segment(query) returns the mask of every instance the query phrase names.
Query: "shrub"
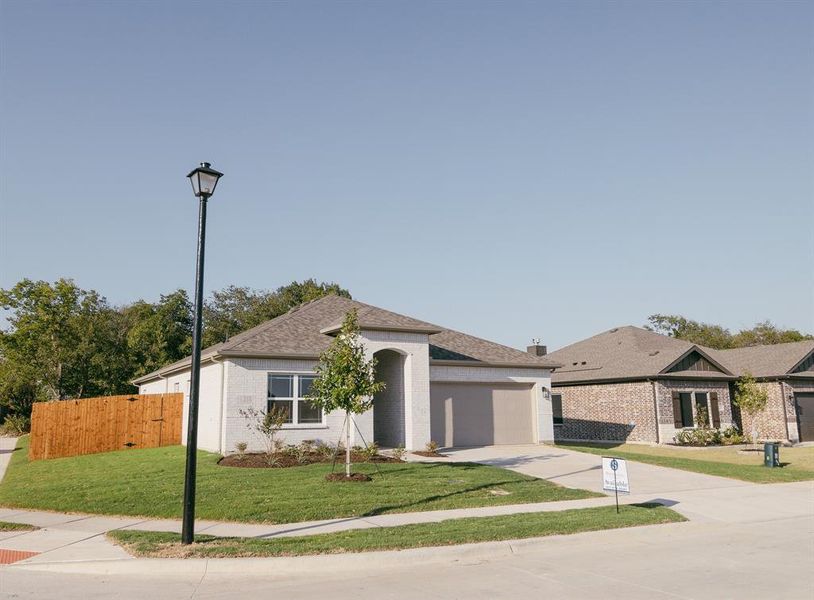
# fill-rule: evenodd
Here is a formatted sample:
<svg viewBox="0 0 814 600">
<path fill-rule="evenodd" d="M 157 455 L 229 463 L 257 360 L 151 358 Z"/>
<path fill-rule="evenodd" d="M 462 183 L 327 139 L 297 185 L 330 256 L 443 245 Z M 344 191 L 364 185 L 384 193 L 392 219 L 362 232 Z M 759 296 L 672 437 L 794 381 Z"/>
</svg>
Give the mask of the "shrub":
<svg viewBox="0 0 814 600">
<path fill-rule="evenodd" d="M 400 446 L 393 448 L 391 452 L 392 456 L 397 460 L 402 461 L 406 453 L 404 446 Z"/>
<path fill-rule="evenodd" d="M 235 446 L 238 456 L 238 458 L 242 460 L 244 458 L 248 445 L 246 441 L 236 442 Z"/>
<path fill-rule="evenodd" d="M 437 453 L 439 447 L 437 442 L 431 440 L 425 445 L 425 449 L 427 453 L 429 453 L 433 454 Z"/>
<path fill-rule="evenodd" d="M 286 410 L 275 408 L 265 413 L 254 408 L 250 407 L 239 411 L 241 415 L 247 420 L 247 428 L 255 431 L 260 434 L 266 447 L 266 461 L 271 467 L 279 462 L 274 456 L 283 449 L 284 443 L 275 437 L 287 420 L 288 415 Z"/>
<path fill-rule="evenodd" d="M 720 432 L 721 438 L 721 443 L 724 445 L 731 445 L 747 443 L 749 441 L 748 437 L 741 434 L 737 427 L 734 425 Z"/>
<path fill-rule="evenodd" d="M 6 416 L 4 421 L 0 428 L 0 434 L 15 436 L 19 436 L 29 432 L 31 423 L 29 417 L 21 414 L 11 414 Z"/>
<path fill-rule="evenodd" d="M 365 448 L 362 452 L 363 455 L 367 461 L 371 461 L 377 456 L 379 451 L 379 447 L 378 443 L 374 441 Z"/>
<path fill-rule="evenodd" d="M 315 447 L 315 451 L 323 457 L 325 458 L 329 458 L 333 456 L 336 450 L 329 444 L 324 443 L 326 442 L 319 441 Z"/>
</svg>

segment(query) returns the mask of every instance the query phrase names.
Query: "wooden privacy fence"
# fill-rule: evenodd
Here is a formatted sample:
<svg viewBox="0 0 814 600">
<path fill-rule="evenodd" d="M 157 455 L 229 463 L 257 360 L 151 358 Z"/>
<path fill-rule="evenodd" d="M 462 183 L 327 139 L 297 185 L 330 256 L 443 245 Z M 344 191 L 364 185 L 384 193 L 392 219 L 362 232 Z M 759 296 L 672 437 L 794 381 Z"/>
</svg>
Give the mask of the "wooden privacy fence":
<svg viewBox="0 0 814 600">
<path fill-rule="evenodd" d="M 183 393 L 170 393 L 164 394 L 127 395 L 35 403 L 32 410 L 29 460 L 35 460 L 105 452 L 133 448 L 147 448 L 180 444 L 183 406 Z"/>
</svg>

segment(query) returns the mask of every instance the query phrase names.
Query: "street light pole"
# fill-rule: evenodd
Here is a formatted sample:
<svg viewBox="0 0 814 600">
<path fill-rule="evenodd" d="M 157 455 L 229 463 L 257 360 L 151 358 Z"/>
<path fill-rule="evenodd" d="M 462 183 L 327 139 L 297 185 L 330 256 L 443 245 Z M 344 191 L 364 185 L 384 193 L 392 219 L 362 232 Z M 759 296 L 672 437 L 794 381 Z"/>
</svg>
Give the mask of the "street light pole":
<svg viewBox="0 0 814 600">
<path fill-rule="evenodd" d="M 193 324 L 191 370 L 187 431 L 187 446 L 184 489 L 182 530 L 181 537 L 182 544 L 191 544 L 194 540 L 195 501 L 197 460 L 197 437 L 200 376 L 202 318 L 206 220 L 207 202 L 213 193 L 218 180 L 222 174 L 210 168 L 210 163 L 201 163 L 200 167 L 192 171 L 188 176 L 192 182 L 193 190 L 199 201 L 198 238 L 196 266 L 194 313 Z"/>
</svg>

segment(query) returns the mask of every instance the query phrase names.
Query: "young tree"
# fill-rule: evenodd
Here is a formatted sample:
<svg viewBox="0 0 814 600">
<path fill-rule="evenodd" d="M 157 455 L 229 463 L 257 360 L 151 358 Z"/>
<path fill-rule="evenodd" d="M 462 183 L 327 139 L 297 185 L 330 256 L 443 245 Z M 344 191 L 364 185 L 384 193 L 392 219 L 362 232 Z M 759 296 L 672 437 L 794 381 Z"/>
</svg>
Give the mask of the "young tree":
<svg viewBox="0 0 814 600">
<path fill-rule="evenodd" d="M 375 381 L 376 358 L 367 359 L 363 345 L 360 339 L 357 314 L 355 308 L 345 315 L 340 332 L 327 350 L 321 355 L 316 370 L 317 376 L 312 385 L 309 400 L 326 412 L 342 409 L 345 413 L 346 452 L 345 471 L 346 478 L 351 476 L 351 456 L 350 433 L 354 415 L 363 413 L 372 407 L 373 396 L 384 389 L 384 383 Z"/>
<path fill-rule="evenodd" d="M 753 443 L 757 442 L 757 429 L 756 416 L 765 409 L 768 401 L 768 393 L 766 389 L 758 384 L 753 376 L 747 372 L 736 381 L 736 392 L 734 402 L 742 412 L 749 416 Z"/>
</svg>

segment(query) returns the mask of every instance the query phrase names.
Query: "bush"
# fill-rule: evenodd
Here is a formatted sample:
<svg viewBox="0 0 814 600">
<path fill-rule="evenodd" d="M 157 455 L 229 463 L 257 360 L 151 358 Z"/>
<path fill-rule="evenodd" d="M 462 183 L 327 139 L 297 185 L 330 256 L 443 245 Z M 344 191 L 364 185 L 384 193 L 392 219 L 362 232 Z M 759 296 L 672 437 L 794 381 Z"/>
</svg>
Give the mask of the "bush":
<svg viewBox="0 0 814 600">
<path fill-rule="evenodd" d="M 247 442 L 244 441 L 240 442 L 236 442 L 235 446 L 239 459 L 243 459 L 247 450 L 248 446 Z"/>
<path fill-rule="evenodd" d="M 430 441 L 425 445 L 425 449 L 427 453 L 433 454 L 437 453 L 438 447 L 438 443 L 434 441 Z"/>
<path fill-rule="evenodd" d="M 733 445 L 747 443 L 749 442 L 749 438 L 740 433 L 737 427 L 733 425 L 725 430 L 721 431 L 721 444 L 726 445 Z"/>
<path fill-rule="evenodd" d="M 31 421 L 29 417 L 21 414 L 12 414 L 6 416 L 2 425 L 0 425 L 0 434 L 6 435 L 17 436 L 30 432 Z"/>
<path fill-rule="evenodd" d="M 391 453 L 393 457 L 397 460 L 402 461 L 406 453 L 404 446 L 399 446 L 392 449 Z"/>
<path fill-rule="evenodd" d="M 377 456 L 379 451 L 379 447 L 378 443 L 374 441 L 370 444 L 362 451 L 362 455 L 364 456 L 367 461 L 371 461 Z"/>
</svg>

